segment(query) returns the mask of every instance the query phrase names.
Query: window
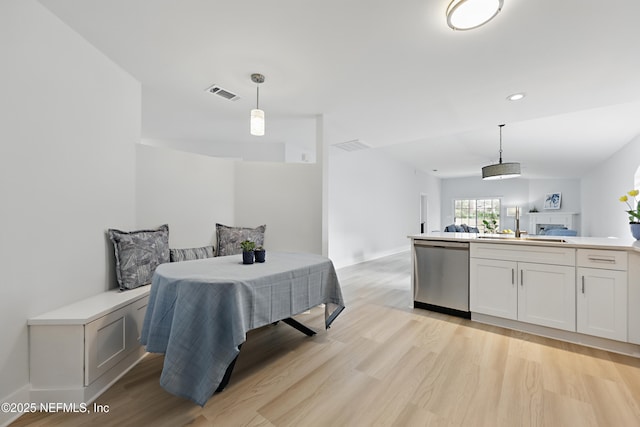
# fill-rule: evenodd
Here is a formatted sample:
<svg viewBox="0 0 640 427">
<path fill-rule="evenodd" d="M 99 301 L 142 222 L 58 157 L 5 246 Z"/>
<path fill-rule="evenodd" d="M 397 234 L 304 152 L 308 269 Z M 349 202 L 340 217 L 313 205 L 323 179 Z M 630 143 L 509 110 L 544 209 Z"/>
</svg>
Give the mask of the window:
<svg viewBox="0 0 640 427">
<path fill-rule="evenodd" d="M 476 227 L 482 232 L 494 232 L 499 230 L 500 226 L 500 199 L 493 198 L 491 199 L 458 199 L 454 200 L 454 224 L 459 225 L 465 224 L 471 227 Z M 491 224 L 487 228 L 482 220 L 486 220 Z M 492 225 L 495 220 L 495 226 Z"/>
</svg>

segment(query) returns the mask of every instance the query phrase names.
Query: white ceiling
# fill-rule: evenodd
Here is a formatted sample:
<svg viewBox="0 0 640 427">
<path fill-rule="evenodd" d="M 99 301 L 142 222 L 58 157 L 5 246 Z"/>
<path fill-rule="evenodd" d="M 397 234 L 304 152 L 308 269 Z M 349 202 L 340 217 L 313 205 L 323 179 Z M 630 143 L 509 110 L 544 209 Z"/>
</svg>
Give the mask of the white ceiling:
<svg viewBox="0 0 640 427">
<path fill-rule="evenodd" d="M 525 177 L 579 177 L 640 133 L 640 0 L 504 0 L 504 9 L 492 22 L 476 30 L 457 32 L 446 26 L 444 12 L 450 0 L 328 0 L 322 1 L 300 0 L 39 0 L 50 10 L 142 83 L 142 138 L 244 143 L 257 140 L 249 135 L 248 111 L 255 106 L 255 87 L 249 75 L 258 71 L 267 77 L 261 87 L 260 105 L 267 115 L 267 135 L 258 140 L 308 146 L 315 138 L 313 131 L 304 132 L 295 122 L 323 113 L 330 144 L 356 139 L 440 177 L 479 175 L 481 166 L 498 161 L 498 124 L 507 123 L 503 131 L 504 162 L 521 161 Z M 214 83 L 242 96 L 233 103 L 204 92 Z M 518 102 L 505 101 L 514 92 L 527 92 L 527 98 Z"/>
</svg>

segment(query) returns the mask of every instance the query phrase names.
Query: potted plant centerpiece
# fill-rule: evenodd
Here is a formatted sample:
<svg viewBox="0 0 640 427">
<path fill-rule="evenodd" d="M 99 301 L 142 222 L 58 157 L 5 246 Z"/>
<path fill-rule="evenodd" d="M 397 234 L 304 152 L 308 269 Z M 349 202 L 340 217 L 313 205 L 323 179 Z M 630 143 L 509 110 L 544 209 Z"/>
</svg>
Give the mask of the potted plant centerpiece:
<svg viewBox="0 0 640 427">
<path fill-rule="evenodd" d="M 263 246 L 259 246 L 254 250 L 255 258 L 255 262 L 260 263 L 261 263 L 265 262 L 266 252 Z"/>
<path fill-rule="evenodd" d="M 629 220 L 630 224 L 631 232 L 633 236 L 636 240 L 640 240 L 640 203 L 636 198 L 640 193 L 640 191 L 636 189 L 630 191 L 625 195 L 622 196 L 618 199 L 622 202 L 625 202 L 630 209 L 626 211 L 629 216 Z M 631 204 L 628 196 L 633 197 Z"/>
<path fill-rule="evenodd" d="M 240 245 L 243 251 L 243 264 L 253 264 L 254 262 L 254 252 L 256 245 L 254 244 L 256 243 L 249 240 L 245 240 L 240 243 Z"/>
</svg>

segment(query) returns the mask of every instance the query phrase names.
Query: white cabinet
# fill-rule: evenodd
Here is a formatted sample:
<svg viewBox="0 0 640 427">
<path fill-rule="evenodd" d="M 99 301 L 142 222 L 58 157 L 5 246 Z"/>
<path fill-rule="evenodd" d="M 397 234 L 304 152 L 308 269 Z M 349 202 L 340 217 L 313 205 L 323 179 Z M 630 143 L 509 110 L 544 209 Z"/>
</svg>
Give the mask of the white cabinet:
<svg viewBox="0 0 640 427">
<path fill-rule="evenodd" d="M 628 264 L 627 277 L 628 281 L 627 298 L 628 316 L 627 330 L 628 342 L 633 344 L 640 345 L 640 260 L 640 254 L 639 250 L 634 252 L 628 252 Z"/>
<path fill-rule="evenodd" d="M 490 259 L 470 258 L 470 311 L 516 320 L 518 312 L 518 292 L 516 280 L 517 262 Z"/>
<path fill-rule="evenodd" d="M 149 297 L 150 286 L 122 292 L 116 290 L 103 293 L 52 311 L 28 320 L 30 347 L 30 369 L 31 397 L 34 402 L 53 402 L 80 403 L 92 400 L 134 365 L 145 353 L 144 348 L 138 343 Z"/>
<path fill-rule="evenodd" d="M 555 328 L 572 331 L 576 331 L 575 310 L 575 250 L 571 249 L 515 245 L 476 244 L 471 246 L 470 271 L 470 307 L 473 312 Z M 531 260 L 540 262 L 526 262 L 521 260 Z M 554 259 L 558 264 L 552 264 Z"/>
<path fill-rule="evenodd" d="M 578 249 L 578 281 L 577 304 L 577 331 L 586 334 L 627 342 L 627 252 L 618 251 Z"/>
<path fill-rule="evenodd" d="M 519 273 L 518 278 L 519 282 L 518 293 L 518 320 L 534 324 L 571 331 L 576 331 L 575 308 L 576 295 L 575 290 L 575 268 L 571 266 L 553 265 L 529 263 L 518 263 Z"/>
</svg>

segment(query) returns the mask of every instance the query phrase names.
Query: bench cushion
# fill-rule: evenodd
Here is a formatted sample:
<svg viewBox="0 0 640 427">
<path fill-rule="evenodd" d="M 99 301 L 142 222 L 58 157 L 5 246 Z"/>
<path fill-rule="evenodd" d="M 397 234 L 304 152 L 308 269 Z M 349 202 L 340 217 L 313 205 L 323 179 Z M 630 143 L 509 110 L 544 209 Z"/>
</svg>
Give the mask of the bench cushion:
<svg viewBox="0 0 640 427">
<path fill-rule="evenodd" d="M 201 259 L 214 257 L 214 250 L 213 246 L 207 246 L 198 248 L 174 249 L 170 249 L 170 262 L 176 262 Z"/>
</svg>

